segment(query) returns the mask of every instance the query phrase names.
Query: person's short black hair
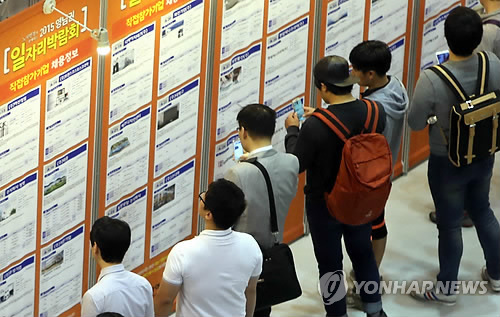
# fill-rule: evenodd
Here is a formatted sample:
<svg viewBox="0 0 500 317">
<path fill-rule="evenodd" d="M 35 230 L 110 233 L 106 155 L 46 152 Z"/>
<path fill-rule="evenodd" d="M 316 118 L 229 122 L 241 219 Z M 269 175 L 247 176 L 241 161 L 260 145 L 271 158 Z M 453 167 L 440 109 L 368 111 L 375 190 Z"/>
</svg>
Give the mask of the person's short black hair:
<svg viewBox="0 0 500 317">
<path fill-rule="evenodd" d="M 116 312 L 104 312 L 99 314 L 95 317 L 125 317 L 121 314 Z"/>
<path fill-rule="evenodd" d="M 473 51 L 478 47 L 481 42 L 483 34 L 483 29 L 481 17 L 472 9 L 465 7 L 457 7 L 451 11 L 446 19 L 444 27 L 445 36 L 450 50 L 456 55 L 464 57 L 472 55 Z"/>
<path fill-rule="evenodd" d="M 375 71 L 378 76 L 385 76 L 391 66 L 392 56 L 389 48 L 387 44 L 381 41 L 375 40 L 369 40 L 358 44 L 350 53 L 349 59 L 354 69 L 362 71 L 362 72 Z"/>
<path fill-rule="evenodd" d="M 276 112 L 271 108 L 265 105 L 259 104 L 251 104 L 246 106 L 241 110 L 239 112 L 237 116 L 237 120 L 240 127 L 243 127 L 247 130 L 251 137 L 262 138 L 272 138 L 275 131 L 276 121 Z"/>
<path fill-rule="evenodd" d="M 314 78 L 314 83 L 317 89 L 321 89 L 321 83 L 323 83 L 328 91 L 334 94 L 334 95 L 341 96 L 351 94 L 353 87 L 353 85 L 351 85 L 343 87 L 337 86 L 321 81 L 316 78 Z"/>
<path fill-rule="evenodd" d="M 90 239 L 92 246 L 97 243 L 102 259 L 107 263 L 121 263 L 130 245 L 131 239 L 131 230 L 128 224 L 124 221 L 117 219 L 115 219 L 105 216 L 96 220 L 90 232 Z"/>
<path fill-rule="evenodd" d="M 210 184 L 205 195 L 205 209 L 208 209 L 212 213 L 214 222 L 217 227 L 224 230 L 233 226 L 244 211 L 246 207 L 245 197 L 243 191 L 236 185 L 232 182 L 225 179 L 218 179 Z"/>
</svg>

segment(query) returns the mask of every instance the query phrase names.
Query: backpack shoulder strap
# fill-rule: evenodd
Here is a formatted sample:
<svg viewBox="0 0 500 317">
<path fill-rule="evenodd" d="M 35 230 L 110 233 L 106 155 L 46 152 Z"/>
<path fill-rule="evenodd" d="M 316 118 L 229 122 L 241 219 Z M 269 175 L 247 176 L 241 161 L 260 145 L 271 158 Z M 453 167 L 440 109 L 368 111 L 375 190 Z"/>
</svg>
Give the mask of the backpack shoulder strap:
<svg viewBox="0 0 500 317">
<path fill-rule="evenodd" d="M 350 131 L 332 112 L 326 109 L 317 108 L 312 115 L 318 118 L 330 128 L 344 143 L 350 136 Z"/>
<path fill-rule="evenodd" d="M 436 65 L 429 68 L 432 71 L 445 82 L 446 85 L 452 90 L 455 95 L 459 100 L 464 102 L 468 100 L 468 96 L 466 92 L 454 75 L 443 65 Z"/>
<path fill-rule="evenodd" d="M 494 25 L 498 27 L 500 27 L 500 21 L 498 20 L 491 19 L 489 20 L 483 21 L 483 25 L 488 24 Z"/>
<path fill-rule="evenodd" d="M 478 53 L 478 77 L 476 89 L 476 97 L 480 95 L 482 95 L 486 92 L 488 88 L 489 68 L 489 60 L 487 55 L 484 51 Z"/>
<path fill-rule="evenodd" d="M 379 110 L 378 105 L 375 101 L 367 99 L 362 99 L 365 103 L 367 107 L 367 116 L 364 127 L 364 131 L 370 131 L 371 133 L 375 133 L 378 125 L 379 117 Z"/>
</svg>

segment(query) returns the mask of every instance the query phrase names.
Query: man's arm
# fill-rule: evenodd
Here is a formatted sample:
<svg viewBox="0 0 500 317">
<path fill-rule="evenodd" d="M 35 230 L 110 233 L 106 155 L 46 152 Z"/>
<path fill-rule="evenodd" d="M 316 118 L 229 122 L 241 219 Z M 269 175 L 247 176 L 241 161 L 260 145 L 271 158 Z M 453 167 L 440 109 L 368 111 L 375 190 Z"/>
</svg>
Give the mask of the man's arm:
<svg viewBox="0 0 500 317">
<path fill-rule="evenodd" d="M 81 306 L 81 316 L 84 317 L 95 317 L 98 313 L 97 308 L 89 292 L 86 292 L 83 297 L 82 299 Z"/>
<path fill-rule="evenodd" d="M 182 284 L 177 285 L 169 283 L 163 279 L 161 280 L 160 286 L 156 295 L 154 299 L 154 306 L 155 316 L 161 317 L 170 315 L 173 311 L 173 304 Z"/>
<path fill-rule="evenodd" d="M 259 277 L 260 276 L 255 276 L 257 277 L 251 277 L 248 283 L 248 285 L 245 291 L 246 303 L 246 317 L 253 317 L 256 303 L 256 288 Z"/>
<path fill-rule="evenodd" d="M 433 112 L 435 108 L 434 106 L 435 102 L 435 94 L 434 87 L 431 82 L 425 70 L 421 75 L 417 83 L 412 101 L 410 106 L 409 115 L 408 113 L 409 126 L 414 130 L 420 130 L 424 129 L 427 125 L 427 119 L 435 114 Z"/>
<path fill-rule="evenodd" d="M 309 128 L 311 119 L 306 120 L 303 125 L 301 131 L 299 128 L 299 121 L 295 113 L 291 113 L 284 123 L 287 130 L 287 134 L 285 138 L 285 144 L 286 152 L 293 154 L 299 159 L 299 173 L 303 172 L 308 168 L 309 168 L 315 156 L 312 145 L 314 141 L 312 138 L 313 136 Z"/>
</svg>

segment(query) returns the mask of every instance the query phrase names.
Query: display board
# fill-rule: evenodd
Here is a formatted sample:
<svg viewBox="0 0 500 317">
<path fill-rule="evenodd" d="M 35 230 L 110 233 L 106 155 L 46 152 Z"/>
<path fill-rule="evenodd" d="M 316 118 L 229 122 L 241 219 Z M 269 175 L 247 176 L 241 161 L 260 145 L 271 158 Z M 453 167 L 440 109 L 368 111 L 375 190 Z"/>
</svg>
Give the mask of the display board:
<svg viewBox="0 0 500 317">
<path fill-rule="evenodd" d="M 40 3 L 0 23 L 2 57 L 1 61 L 0 98 L 0 290 L 1 297 L 0 308 L 2 316 L 63 316 L 78 315 L 80 299 L 88 284 L 89 234 L 90 224 L 95 121 L 97 57 L 96 53 L 96 42 L 90 38 L 90 33 L 68 19 L 58 14 L 44 15 Z M 98 0 L 84 0 L 80 1 L 58 0 L 58 8 L 87 25 L 97 27 L 99 23 L 100 4 Z"/>
<path fill-rule="evenodd" d="M 218 0 L 217 5 L 217 17 L 215 42 L 212 101 L 210 147 L 210 163 L 209 180 L 221 178 L 228 169 L 235 164 L 233 148 L 233 142 L 238 139 L 236 116 L 243 107 L 252 103 L 261 103 L 277 110 L 277 119 L 276 132 L 273 138 L 273 144 L 275 148 L 284 152 L 284 138 L 286 134 L 283 122 L 292 110 L 291 101 L 298 97 L 304 98 L 305 104 L 310 104 L 310 88 L 315 0 L 242 0 L 226 1 Z M 284 241 L 291 241 L 303 235 L 304 199 L 303 191 L 304 179 L 303 174 L 300 178 L 298 193 L 291 206 L 284 230 Z"/>
<path fill-rule="evenodd" d="M 444 33 L 444 23 L 450 11 L 456 7 L 461 5 L 465 5 L 465 1 L 447 0 L 425 0 L 420 2 L 420 14 L 417 44 L 416 60 L 415 83 L 423 70 L 436 64 L 437 62 L 435 53 L 439 51 L 448 49 Z M 428 127 L 424 131 L 411 131 L 410 144 L 409 165 L 412 167 L 426 159 L 430 153 L 428 133 Z M 467 0 L 469 6 L 477 6 L 477 1 Z"/>
<path fill-rule="evenodd" d="M 174 244 L 197 233 L 197 198 L 199 189 L 205 92 L 209 5 L 209 0 L 160 1 L 156 0 L 123 0 L 108 2 L 108 28 L 111 47 L 111 52 L 107 58 L 105 73 L 101 170 L 100 184 L 101 188 L 99 216 L 107 215 L 127 221 L 132 229 L 132 243 L 124 261 L 126 268 L 146 277 L 156 289 L 159 284 L 168 252 Z"/>
<path fill-rule="evenodd" d="M 344 1 L 334 0 L 323 0 L 322 6 L 321 19 L 320 57 L 332 55 L 339 55 L 348 60 L 352 49 L 364 40 L 379 40 L 388 44 L 392 54 L 392 64 L 388 74 L 397 77 L 406 85 L 409 68 L 408 68 L 413 0 L 386 0 L 382 1 L 368 0 L 348 0 Z M 402 171 L 401 159 L 398 159 L 394 173 L 397 177 Z M 359 95 L 360 87 L 355 84 L 353 92 L 355 96 Z M 318 96 L 317 106 L 326 106 Z M 401 158 L 401 152 L 397 155 Z"/>
</svg>

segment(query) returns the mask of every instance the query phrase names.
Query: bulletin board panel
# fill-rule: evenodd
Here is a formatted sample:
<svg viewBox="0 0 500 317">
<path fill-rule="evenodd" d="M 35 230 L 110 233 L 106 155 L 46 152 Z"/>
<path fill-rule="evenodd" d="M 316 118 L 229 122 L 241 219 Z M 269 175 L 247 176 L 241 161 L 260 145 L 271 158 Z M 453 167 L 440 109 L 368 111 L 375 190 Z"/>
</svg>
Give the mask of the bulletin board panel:
<svg viewBox="0 0 500 317">
<path fill-rule="evenodd" d="M 286 134 L 284 127 L 284 120 L 292 110 L 291 101 L 296 98 L 303 98 L 306 105 L 310 104 L 310 90 L 315 4 L 315 0 L 280 0 L 276 1 L 262 0 L 246 0 L 226 1 L 218 0 L 217 5 L 217 13 L 213 76 L 214 88 L 212 96 L 209 172 L 208 180 L 220 179 L 228 169 L 236 163 L 233 157 L 233 143 L 238 137 L 236 116 L 243 107 L 252 103 L 262 103 L 276 110 L 277 114 L 276 132 L 273 138 L 273 147 L 279 151 L 284 152 L 284 138 Z M 284 242 L 291 242 L 304 234 L 304 200 L 303 189 L 306 178 L 301 174 L 297 194 L 290 207 L 284 230 Z"/>
<path fill-rule="evenodd" d="M 360 0 L 351 0 L 340 2 L 336 0 L 323 0 L 321 18 L 320 57 L 331 55 L 339 55 L 348 60 L 350 52 L 356 45 L 364 40 L 379 40 L 387 43 L 392 53 L 392 63 L 389 75 L 395 76 L 403 82 L 406 86 L 408 82 L 410 42 L 413 0 L 398 0 L 382 1 Z M 394 176 L 402 174 L 401 149 L 398 161 L 395 167 Z M 353 95 L 358 95 L 360 90 L 359 86 L 355 85 Z M 317 105 L 319 108 L 323 104 L 321 99 L 318 95 Z"/>
<path fill-rule="evenodd" d="M 452 9 L 460 5 L 464 4 L 464 1 L 446 0 L 447 1 L 437 0 L 427 0 L 420 3 L 419 26 L 417 44 L 417 53 L 415 57 L 417 61 L 415 70 L 415 84 L 420 75 L 421 71 L 437 63 L 435 56 L 435 52 L 447 49 L 447 45 L 444 36 L 444 22 L 447 16 Z M 428 132 L 428 128 L 421 131 L 412 131 L 410 141 L 409 167 L 412 167 L 425 160 L 429 156 L 430 152 Z"/>
<path fill-rule="evenodd" d="M 96 96 L 95 91 L 97 67 L 96 42 L 90 38 L 89 32 L 55 12 L 50 15 L 44 15 L 42 8 L 43 3 L 39 3 L 0 24 L 2 57 L 1 62 L 0 103 L 0 223 L 0 293 L 9 294 L 7 299 L 0 304 L 0 310 L 4 315 L 67 316 L 78 316 L 80 311 L 79 302 L 88 284 L 89 233 L 91 208 Z M 97 26 L 99 22 L 99 0 L 84 0 L 80 1 L 58 0 L 57 7 L 87 25 Z"/>
<path fill-rule="evenodd" d="M 208 34 L 209 0 L 172 1 L 158 0 L 122 0 L 108 3 L 108 28 L 111 47 L 111 52 L 106 58 L 104 94 L 102 151 L 100 184 L 101 188 L 99 216 L 107 215 L 128 221 L 132 229 L 132 239 L 131 246 L 124 260 L 125 267 L 147 278 L 156 290 L 159 285 L 168 252 L 174 244 L 195 234 L 197 227 L 197 199 L 200 180 L 200 175 Z"/>
</svg>

